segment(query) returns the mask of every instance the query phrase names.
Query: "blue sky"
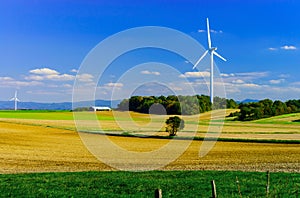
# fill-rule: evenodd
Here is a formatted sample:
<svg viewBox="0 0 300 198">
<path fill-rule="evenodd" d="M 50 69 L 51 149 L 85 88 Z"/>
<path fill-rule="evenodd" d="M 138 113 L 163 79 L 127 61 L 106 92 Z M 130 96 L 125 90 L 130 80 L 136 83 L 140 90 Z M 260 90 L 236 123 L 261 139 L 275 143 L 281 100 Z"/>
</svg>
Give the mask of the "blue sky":
<svg viewBox="0 0 300 198">
<path fill-rule="evenodd" d="M 228 61 L 215 60 L 224 83 L 227 97 L 239 100 L 249 98 L 260 99 L 267 98 L 284 100 L 300 98 L 300 30 L 299 26 L 300 16 L 300 1 L 283 0 L 263 1 L 240 1 L 236 0 L 222 1 L 198 1 L 194 0 L 154 1 L 134 1 L 50 0 L 13 0 L 9 1 L 0 0 L 0 68 L 0 100 L 5 101 L 12 97 L 17 88 L 19 92 L 19 98 L 23 101 L 56 102 L 72 100 L 72 89 L 76 73 L 85 57 L 99 42 L 112 35 L 127 29 L 142 26 L 160 26 L 176 29 L 194 38 L 205 47 L 207 47 L 206 18 L 210 19 L 211 33 L 213 45 L 218 47 L 218 52 L 228 59 Z M 97 98 L 110 99 L 111 88 L 116 88 L 120 94 L 126 90 L 126 84 L 118 82 L 118 78 L 132 66 L 132 57 L 139 57 L 138 63 L 149 60 L 147 56 L 156 56 L 156 61 L 163 61 L 180 70 L 193 86 L 199 86 L 199 78 L 206 75 L 207 70 L 199 71 L 192 70 L 191 65 L 171 55 L 161 56 L 159 51 L 153 52 L 136 52 L 138 55 L 121 58 L 111 69 L 107 70 L 106 77 L 99 84 Z M 140 71 L 140 75 L 147 75 L 160 76 L 161 72 L 153 66 Z M 97 77 L 90 73 L 78 76 L 84 82 L 94 81 Z M 159 94 L 164 92 L 153 93 L 146 89 L 135 92 L 147 95 Z M 197 89 L 199 94 L 208 94 L 207 90 L 203 91 Z M 175 82 L 169 82 L 177 85 L 179 91 L 180 85 Z"/>
</svg>

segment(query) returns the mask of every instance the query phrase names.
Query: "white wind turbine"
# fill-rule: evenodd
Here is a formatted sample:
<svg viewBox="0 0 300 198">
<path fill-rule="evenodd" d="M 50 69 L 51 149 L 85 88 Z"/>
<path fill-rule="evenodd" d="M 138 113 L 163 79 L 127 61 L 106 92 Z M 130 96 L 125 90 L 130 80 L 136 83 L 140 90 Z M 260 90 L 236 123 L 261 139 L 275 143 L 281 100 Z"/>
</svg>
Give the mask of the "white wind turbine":
<svg viewBox="0 0 300 198">
<path fill-rule="evenodd" d="M 14 101 L 14 109 L 16 112 L 17 108 L 17 102 L 21 101 L 17 98 L 17 91 L 15 91 L 15 96 L 14 97 L 10 99 L 10 101 Z"/>
<path fill-rule="evenodd" d="M 216 52 L 217 48 L 218 47 L 212 47 L 211 44 L 210 31 L 209 24 L 209 20 L 207 17 L 207 28 L 208 44 L 208 48 L 195 64 L 193 68 L 194 70 L 196 67 L 202 59 L 206 56 L 209 51 L 210 53 L 210 99 L 212 104 L 213 104 L 213 100 L 214 94 L 213 90 L 214 88 L 214 78 L 213 80 L 214 74 L 214 63 L 213 58 L 215 54 L 217 56 L 224 61 L 226 61 L 226 59 L 224 58 Z"/>
</svg>

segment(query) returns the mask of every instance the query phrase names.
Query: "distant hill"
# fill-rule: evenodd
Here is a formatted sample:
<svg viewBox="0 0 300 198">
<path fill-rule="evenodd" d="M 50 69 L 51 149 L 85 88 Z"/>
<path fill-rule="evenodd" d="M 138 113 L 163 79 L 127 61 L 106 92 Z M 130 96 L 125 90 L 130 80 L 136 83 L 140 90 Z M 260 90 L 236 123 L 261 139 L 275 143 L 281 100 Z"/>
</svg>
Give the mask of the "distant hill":
<svg viewBox="0 0 300 198">
<path fill-rule="evenodd" d="M 71 110 L 72 108 L 72 102 L 51 103 L 47 103 L 29 102 L 18 102 L 18 109 L 24 109 L 43 110 Z M 107 106 L 115 109 L 120 102 L 120 100 L 106 101 L 108 100 L 96 100 L 94 104 L 94 101 L 85 101 L 74 103 L 75 107 L 80 107 L 99 106 Z M 14 108 L 14 102 L 12 101 L 0 101 L 0 108 L 1 110 L 12 109 Z"/>
<path fill-rule="evenodd" d="M 246 99 L 242 101 L 238 101 L 238 103 L 248 103 L 255 102 L 259 102 L 259 100 L 253 99 Z"/>
</svg>

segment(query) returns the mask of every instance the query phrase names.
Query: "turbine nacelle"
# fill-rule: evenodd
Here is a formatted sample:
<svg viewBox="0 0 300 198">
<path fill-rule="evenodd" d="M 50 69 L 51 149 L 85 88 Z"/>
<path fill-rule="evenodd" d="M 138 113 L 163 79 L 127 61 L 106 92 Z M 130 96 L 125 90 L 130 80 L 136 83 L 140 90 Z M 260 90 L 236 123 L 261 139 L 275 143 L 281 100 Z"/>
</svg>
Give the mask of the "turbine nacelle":
<svg viewBox="0 0 300 198">
<path fill-rule="evenodd" d="M 204 53 L 198 60 L 194 65 L 193 69 L 195 69 L 201 60 L 206 56 L 209 51 L 210 53 L 211 58 L 213 61 L 213 56 L 215 55 L 224 61 L 226 61 L 226 59 L 216 52 L 217 48 L 218 47 L 212 47 L 211 44 L 210 30 L 209 25 L 209 20 L 207 17 L 207 30 L 208 46 L 208 51 L 207 49 Z M 212 62 L 211 64 L 213 64 Z"/>
<path fill-rule="evenodd" d="M 217 47 L 211 47 L 209 50 L 210 52 L 218 50 L 217 49 Z"/>
</svg>

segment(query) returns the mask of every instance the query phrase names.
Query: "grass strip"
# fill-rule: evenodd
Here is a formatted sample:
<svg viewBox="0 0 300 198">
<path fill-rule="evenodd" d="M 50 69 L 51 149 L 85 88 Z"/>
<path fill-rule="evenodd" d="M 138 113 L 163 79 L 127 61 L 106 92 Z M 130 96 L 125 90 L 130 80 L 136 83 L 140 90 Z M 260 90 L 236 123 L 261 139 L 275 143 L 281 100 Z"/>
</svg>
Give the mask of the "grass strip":
<svg viewBox="0 0 300 198">
<path fill-rule="evenodd" d="M 266 197 L 266 173 L 262 172 L 217 171 L 163 171 L 133 172 L 113 171 L 111 172 L 80 172 L 58 173 L 42 173 L 20 174 L 8 174 L 0 175 L 0 197 L 154 197 L 154 190 L 158 188 L 162 189 L 163 197 L 211 197 L 211 192 L 210 180 L 215 180 L 218 197 L 240 197 L 240 193 L 244 197 Z M 269 197 L 299 197 L 300 189 L 300 174 L 294 173 L 271 173 Z M 236 180 L 237 176 L 239 179 L 239 190 L 237 187 Z"/>
</svg>

